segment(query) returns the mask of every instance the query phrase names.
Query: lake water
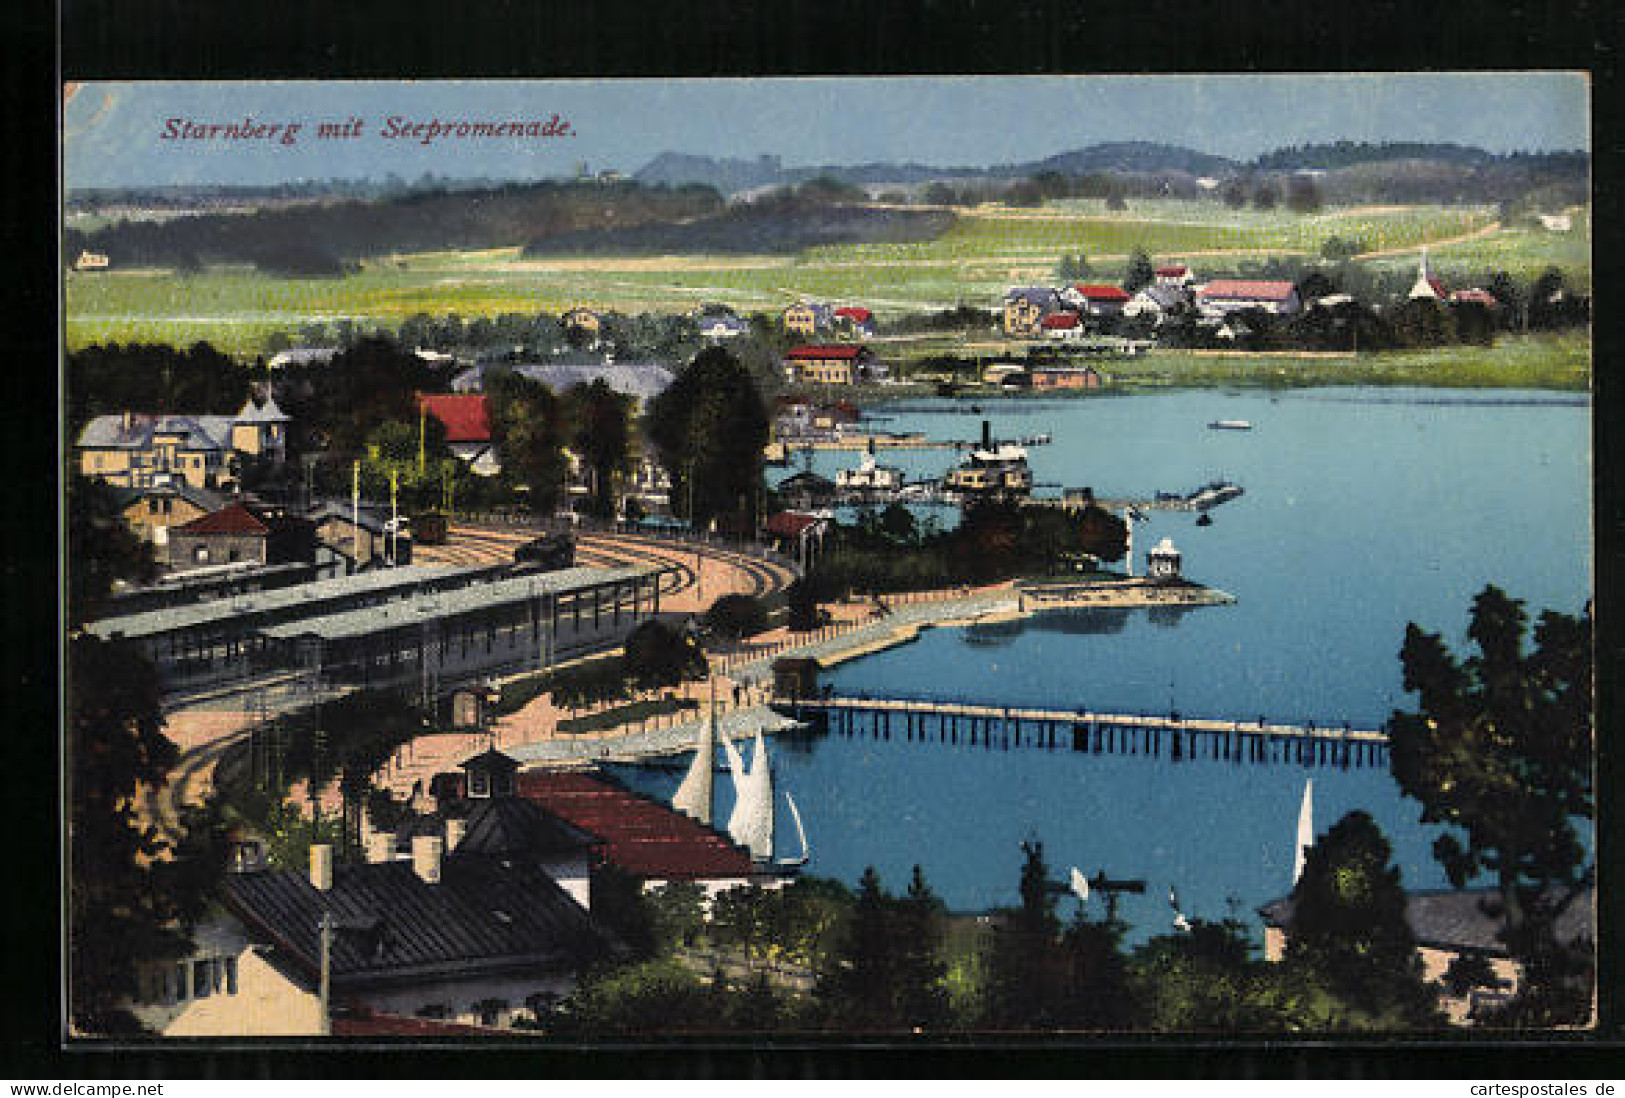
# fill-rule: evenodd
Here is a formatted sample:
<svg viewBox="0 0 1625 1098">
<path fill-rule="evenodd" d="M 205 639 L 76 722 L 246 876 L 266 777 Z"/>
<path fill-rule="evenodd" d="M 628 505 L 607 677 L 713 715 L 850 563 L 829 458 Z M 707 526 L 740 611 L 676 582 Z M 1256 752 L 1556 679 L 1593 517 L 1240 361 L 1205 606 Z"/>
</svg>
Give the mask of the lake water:
<svg viewBox="0 0 1625 1098">
<path fill-rule="evenodd" d="M 931 694 L 1017 704 L 1379 727 L 1395 707 L 1407 707 L 1397 655 L 1407 621 L 1441 633 L 1460 651 L 1472 596 L 1492 581 L 1539 610 L 1579 612 L 1591 594 L 1590 403 L 1568 394 L 1319 388 L 1305 391 L 1190 391 L 1083 399 L 989 401 L 978 416 L 947 400 L 886 408 L 885 429 L 970 440 L 988 418 L 996 438 L 1050 433 L 1056 442 L 1029 450 L 1038 483 L 1091 488 L 1104 497 L 1188 491 L 1220 477 L 1240 483 L 1246 494 L 1213 510 L 1214 525 L 1197 528 L 1193 514 L 1154 512 L 1134 530 L 1138 571 L 1150 546 L 1167 535 L 1183 553 L 1185 575 L 1236 595 L 1237 604 L 1184 613 L 1061 611 L 1006 625 L 928 631 L 914 643 L 843 665 L 828 675 L 840 692 Z M 795 794 L 815 850 L 810 872 L 854 882 L 869 863 L 899 889 L 916 861 L 952 908 L 978 909 L 1015 902 L 1022 840 L 1040 838 L 1059 876 L 1070 865 L 1148 881 L 1146 897 L 1127 897 L 1121 910 L 1140 936 L 1168 928 L 1170 884 L 1191 916 L 1243 916 L 1290 888 L 1295 823 L 1306 776 L 1314 777 L 1317 831 L 1356 807 L 1372 813 L 1391 840 L 1408 887 L 1445 886 L 1429 850 L 1437 831 L 1418 824 L 1419 805 L 1401 797 L 1384 769 L 1358 770 L 979 749 L 907 742 L 894 724 L 891 741 L 833 736 L 774 752 L 779 787 Z M 914 477 L 941 474 L 955 458 L 948 450 L 887 455 Z M 813 467 L 826 476 L 857 461 L 854 453 L 824 452 Z M 1216 419 L 1249 420 L 1252 432 L 1208 430 Z M 658 789 L 669 780 L 656 772 L 639 779 Z"/>
</svg>

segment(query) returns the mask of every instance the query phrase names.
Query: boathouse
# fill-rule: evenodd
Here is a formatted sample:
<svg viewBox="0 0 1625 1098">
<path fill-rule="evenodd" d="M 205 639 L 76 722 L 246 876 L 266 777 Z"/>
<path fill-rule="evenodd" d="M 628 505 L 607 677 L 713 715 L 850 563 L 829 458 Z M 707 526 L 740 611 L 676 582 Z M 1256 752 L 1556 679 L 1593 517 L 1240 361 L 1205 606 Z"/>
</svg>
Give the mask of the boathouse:
<svg viewBox="0 0 1625 1098">
<path fill-rule="evenodd" d="M 1181 554 L 1167 536 L 1147 552 L 1147 579 L 1155 583 L 1175 583 L 1181 580 Z"/>
</svg>

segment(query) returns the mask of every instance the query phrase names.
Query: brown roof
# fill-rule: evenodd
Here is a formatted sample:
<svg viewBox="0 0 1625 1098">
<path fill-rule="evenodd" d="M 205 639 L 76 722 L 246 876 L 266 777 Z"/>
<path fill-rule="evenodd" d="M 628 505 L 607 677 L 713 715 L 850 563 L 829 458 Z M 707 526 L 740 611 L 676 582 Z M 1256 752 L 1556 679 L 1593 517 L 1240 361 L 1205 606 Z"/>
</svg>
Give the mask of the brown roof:
<svg viewBox="0 0 1625 1098">
<path fill-rule="evenodd" d="M 787 352 L 785 358 L 793 360 L 855 360 L 861 355 L 867 353 L 867 347 L 860 345 L 808 345 L 793 348 Z"/>
<path fill-rule="evenodd" d="M 744 878 L 752 872 L 751 855 L 718 832 L 664 804 L 621 787 L 601 775 L 579 771 L 531 771 L 518 774 L 519 794 L 536 802 L 548 812 L 600 837 L 605 845 L 600 849 L 604 860 L 639 878 L 669 880 Z"/>
<path fill-rule="evenodd" d="M 268 533 L 270 528 L 265 522 L 241 503 L 231 505 L 195 519 L 176 528 L 176 533 L 214 535 L 263 535 Z"/>
<path fill-rule="evenodd" d="M 1200 292 L 1203 298 L 1215 298 L 1284 301 L 1295 291 L 1293 282 L 1281 280 L 1261 280 L 1219 279 L 1211 282 Z"/>
</svg>

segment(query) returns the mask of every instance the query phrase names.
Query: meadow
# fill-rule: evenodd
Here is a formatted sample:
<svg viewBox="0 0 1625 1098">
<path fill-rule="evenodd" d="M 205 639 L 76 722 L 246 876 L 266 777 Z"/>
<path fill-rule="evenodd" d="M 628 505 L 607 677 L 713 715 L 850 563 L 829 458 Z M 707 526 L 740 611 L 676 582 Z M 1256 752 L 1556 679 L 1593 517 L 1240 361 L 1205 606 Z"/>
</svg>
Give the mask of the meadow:
<svg viewBox="0 0 1625 1098">
<path fill-rule="evenodd" d="M 1436 272 L 1460 282 L 1477 281 L 1491 268 L 1506 268 L 1526 278 L 1553 262 L 1566 268 L 1576 285 L 1589 285 L 1589 237 L 1582 217 L 1571 234 L 1495 228 L 1492 209 L 1474 206 L 1356 207 L 1303 216 L 1284 211 L 1232 210 L 1216 202 L 1134 200 L 1127 211 L 1108 212 L 1099 201 L 1068 200 L 1037 208 L 977 207 L 936 240 L 905 244 L 856 244 L 809 249 L 797 255 L 521 258 L 519 247 L 387 256 L 363 262 L 360 272 L 341 278 L 279 278 L 246 266 L 212 267 L 192 274 L 134 269 L 66 275 L 66 338 L 69 349 L 100 342 L 163 341 L 183 346 L 202 339 L 239 356 L 261 353 L 273 332 L 297 338 L 301 325 L 349 318 L 365 327 L 392 327 L 414 313 L 492 316 L 504 313 L 561 312 L 580 305 L 629 313 L 687 311 L 707 301 L 725 302 L 741 312 L 776 311 L 802 297 L 865 305 L 884 315 L 968 305 L 994 307 L 1010 284 L 1051 282 L 1058 257 L 1083 253 L 1100 280 L 1119 279 L 1129 254 L 1142 249 L 1158 261 L 1188 260 L 1201 272 L 1282 255 L 1315 256 L 1330 236 L 1358 242 L 1378 265 L 1414 266 L 1416 249 L 1427 242 Z"/>
</svg>

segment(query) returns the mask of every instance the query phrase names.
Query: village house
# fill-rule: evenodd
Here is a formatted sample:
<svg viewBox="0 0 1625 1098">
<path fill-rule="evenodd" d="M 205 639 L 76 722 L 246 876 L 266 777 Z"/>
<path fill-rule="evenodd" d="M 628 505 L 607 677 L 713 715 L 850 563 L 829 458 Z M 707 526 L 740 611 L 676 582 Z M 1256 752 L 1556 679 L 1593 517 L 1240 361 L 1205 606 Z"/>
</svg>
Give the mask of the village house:
<svg viewBox="0 0 1625 1098">
<path fill-rule="evenodd" d="M 1439 1004 L 1454 1025 L 1470 1024 L 1477 1012 L 1505 1003 L 1518 992 L 1524 974 L 1497 936 L 1502 922 L 1484 911 L 1486 903 L 1496 901 L 1494 889 L 1477 888 L 1457 890 L 1419 890 L 1406 893 L 1405 916 L 1423 965 L 1423 980 L 1439 985 Z M 1556 923 L 1557 938 L 1566 946 L 1595 940 L 1594 889 L 1578 895 Z M 1290 896 L 1275 900 L 1259 910 L 1265 925 L 1265 959 L 1276 963 L 1284 957 L 1291 932 L 1294 905 Z M 1485 960 L 1501 986 L 1493 988 L 1473 988 L 1464 997 L 1451 994 L 1440 982 L 1457 958 L 1475 955 Z"/>
<path fill-rule="evenodd" d="M 431 827 L 412 830 L 403 856 L 392 832 L 365 832 L 366 863 L 336 864 L 332 846 L 311 846 L 308 872 L 268 870 L 248 856 L 221 883 L 219 910 L 194 934 L 195 955 L 179 963 L 143 969 L 132 1009 L 143 1022 L 166 1036 L 321 1035 L 332 1031 L 333 1004 L 342 1002 L 363 1013 L 451 1020 L 488 1027 L 507 1026 L 537 1005 L 566 996 L 584 967 L 624 953 L 624 946 L 590 915 L 590 852 L 601 841 L 514 792 L 514 760 L 490 750 L 466 762 L 467 795 L 454 814 L 440 814 Z M 330 1003 L 321 1002 L 323 966 L 329 977 Z"/>
<path fill-rule="evenodd" d="M 1450 291 L 1448 299 L 1451 304 L 1476 304 L 1492 310 L 1500 308 L 1500 302 L 1494 295 L 1483 289 L 1477 287 Z"/>
<path fill-rule="evenodd" d="M 823 539 L 831 527 L 828 514 L 791 511 L 781 511 L 769 516 L 763 525 L 762 533 L 765 539 L 781 552 L 795 559 L 805 568 L 810 564 L 813 556 L 822 549 Z"/>
<path fill-rule="evenodd" d="M 702 317 L 698 331 L 702 337 L 713 342 L 735 339 L 747 334 L 750 330 L 748 322 L 732 314 L 715 314 Z"/>
<path fill-rule="evenodd" d="M 887 373 L 867 346 L 846 344 L 799 345 L 785 353 L 782 363 L 787 381 L 792 384 L 833 384 L 846 385 L 883 379 Z"/>
<path fill-rule="evenodd" d="M 412 540 L 409 530 L 402 529 L 390 530 L 388 513 L 369 506 L 354 507 L 329 501 L 306 517 L 312 522 L 317 543 L 347 559 L 351 571 L 382 566 L 392 560 L 398 564 L 409 564 L 412 558 Z"/>
<path fill-rule="evenodd" d="M 576 307 L 562 314 L 560 318 L 560 324 L 567 331 L 574 329 L 584 334 L 590 344 L 595 345 L 602 333 L 603 325 L 603 314 L 585 307 Z"/>
<path fill-rule="evenodd" d="M 842 337 L 855 339 L 870 338 L 876 333 L 873 315 L 869 309 L 857 306 L 847 306 L 836 309 L 833 314 L 835 328 Z"/>
<path fill-rule="evenodd" d="M 1140 290 L 1123 306 L 1122 315 L 1129 319 L 1145 317 L 1160 325 L 1164 320 L 1189 308 L 1191 300 L 1189 292 L 1182 285 L 1159 282 Z"/>
<path fill-rule="evenodd" d="M 497 475 L 502 468 L 492 438 L 485 395 L 477 393 L 456 393 L 452 394 L 418 394 L 418 400 L 421 413 L 435 419 L 444 427 L 447 448 L 477 476 L 487 477 Z"/>
<path fill-rule="evenodd" d="M 1103 378 L 1094 367 L 1086 365 L 1035 365 L 1029 370 L 1031 388 L 1039 390 L 1099 389 L 1103 383 Z"/>
<path fill-rule="evenodd" d="M 168 562 L 169 534 L 171 530 L 225 507 L 226 499 L 205 489 L 196 488 L 183 480 L 147 486 L 117 490 L 120 509 L 126 524 L 139 538 L 153 546 L 155 558 L 160 565 Z"/>
<path fill-rule="evenodd" d="M 1016 336 L 1035 336 L 1041 334 L 1041 323 L 1044 317 L 1060 309 L 1061 305 L 1060 297 L 1054 289 L 1046 287 L 1011 288 L 1004 297 L 1002 309 L 1002 324 L 1006 334 Z"/>
<path fill-rule="evenodd" d="M 1233 313 L 1255 309 L 1278 315 L 1290 315 L 1301 311 L 1301 304 L 1294 283 L 1283 280 L 1216 279 L 1203 287 L 1197 295 L 1197 308 L 1205 319 L 1222 319 Z"/>
<path fill-rule="evenodd" d="M 1070 288 L 1066 295 L 1070 303 L 1074 303 L 1084 314 L 1092 317 L 1105 318 L 1120 316 L 1131 296 L 1119 287 L 1107 284 L 1079 284 Z"/>
<path fill-rule="evenodd" d="M 250 507 L 239 501 L 171 529 L 168 536 L 168 562 L 175 567 L 194 568 L 218 564 L 247 563 L 264 565 L 310 561 L 314 540 L 312 528 L 308 522 Z"/>
<path fill-rule="evenodd" d="M 1044 317 L 1040 323 L 1041 330 L 1046 339 L 1061 341 L 1072 341 L 1082 338 L 1085 332 L 1078 313 L 1070 310 L 1063 310 Z"/>
<path fill-rule="evenodd" d="M 286 425 L 289 421 L 271 398 L 257 406 L 251 398 L 236 415 L 158 415 L 127 412 L 95 417 L 82 430 L 76 444 L 81 474 L 121 487 L 144 488 L 180 480 L 194 488 L 212 489 L 229 488 L 237 483 L 234 457 L 264 458 L 280 464 L 286 458 Z"/>
<path fill-rule="evenodd" d="M 1184 289 L 1190 287 L 1194 279 L 1193 271 L 1188 265 L 1182 264 L 1158 266 L 1154 270 L 1154 285 L 1178 289 Z"/>
<path fill-rule="evenodd" d="M 76 259 L 74 265 L 75 270 L 81 271 L 94 270 L 106 270 L 110 264 L 108 255 L 82 250 Z"/>
<path fill-rule="evenodd" d="M 783 327 L 787 333 L 812 338 L 822 331 L 827 331 L 832 327 L 833 315 L 829 305 L 813 301 L 802 301 L 786 309 L 782 316 Z"/>
</svg>

